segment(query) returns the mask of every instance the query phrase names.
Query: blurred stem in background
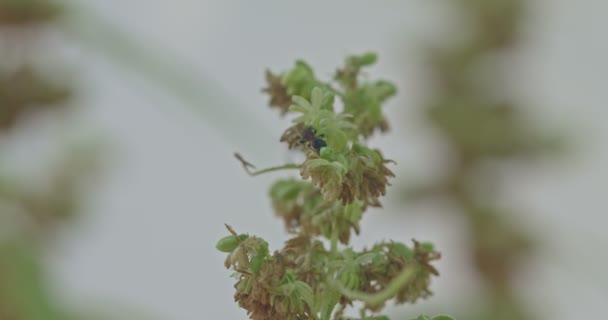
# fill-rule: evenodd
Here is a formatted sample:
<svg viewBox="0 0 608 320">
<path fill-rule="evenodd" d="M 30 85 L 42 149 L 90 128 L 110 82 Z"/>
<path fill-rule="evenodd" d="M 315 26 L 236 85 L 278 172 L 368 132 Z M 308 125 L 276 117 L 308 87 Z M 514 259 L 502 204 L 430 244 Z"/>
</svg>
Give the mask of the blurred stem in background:
<svg viewBox="0 0 608 320">
<path fill-rule="evenodd" d="M 517 48 L 521 22 L 526 12 L 526 0 L 457 0 L 449 3 L 455 7 L 452 11 L 462 19 L 461 24 L 446 35 L 446 43 L 428 51 L 432 88 L 423 108 L 430 125 L 439 132 L 450 157 L 441 169 L 443 176 L 437 181 L 408 186 L 407 201 L 432 201 L 448 199 L 452 209 L 445 214 L 456 214 L 466 222 L 471 263 L 483 286 L 483 294 L 468 304 L 458 318 L 466 319 L 521 320 L 535 318 L 523 303 L 514 288 L 514 280 L 536 248 L 535 239 L 521 228 L 524 224 L 512 210 L 499 204 L 503 198 L 501 177 L 508 173 L 496 165 L 507 162 L 520 165 L 530 165 L 527 160 L 556 151 L 559 143 L 530 126 L 531 121 L 524 116 L 523 107 L 508 92 L 515 86 L 507 80 L 507 69 L 514 60 L 512 55 Z"/>
<path fill-rule="evenodd" d="M 203 118 L 207 125 L 214 127 L 220 136 L 231 144 L 251 153 L 265 154 L 260 149 L 259 141 L 272 141 L 274 135 L 266 128 L 251 120 L 256 118 L 255 114 L 250 112 L 231 96 L 223 87 L 212 79 L 205 77 L 199 66 L 190 64 L 165 48 L 160 46 L 151 46 L 142 42 L 83 5 L 70 4 L 70 15 L 65 15 L 62 24 L 65 33 L 74 37 L 76 41 L 90 48 L 91 52 L 106 58 L 124 70 L 132 72 L 164 92 L 176 98 Z M 255 135 L 249 134 L 255 131 Z"/>
<path fill-rule="evenodd" d="M 264 130 L 253 126 L 254 121 L 239 108 L 237 114 L 235 106 L 217 85 L 195 73 L 184 63 L 158 48 L 148 48 L 93 13 L 70 2 L 69 6 L 58 0 L 0 0 L 0 142 L 13 139 L 12 133 L 36 114 L 53 114 L 66 115 L 71 109 L 70 100 L 76 94 L 70 84 L 65 81 L 68 65 L 49 64 L 47 58 L 54 55 L 60 57 L 58 46 L 45 40 L 58 30 L 64 35 L 74 35 L 78 43 L 87 45 L 96 53 L 106 57 L 123 69 L 130 70 L 196 109 L 212 125 L 233 144 L 254 146 L 260 135 Z M 79 310 L 66 310 L 48 283 L 43 257 L 49 246 L 65 224 L 78 215 L 84 183 L 98 167 L 98 153 L 87 145 L 68 150 L 57 164 L 37 163 L 36 167 L 48 167 L 47 173 L 36 181 L 7 172 L 5 166 L 0 168 L 0 320 L 50 320 L 116 318 L 99 315 L 104 312 L 85 312 L 86 316 Z M 126 310 L 131 320 L 140 312 Z M 258 135 L 232 135 L 240 132 L 256 132 Z M 232 130 L 231 126 L 239 126 L 240 130 Z M 52 121 L 64 121 L 61 116 Z M 0 159 L 6 163 L 5 157 Z"/>
<path fill-rule="evenodd" d="M 67 151 L 57 163 L 36 163 L 36 167 L 48 168 L 47 172 L 33 180 L 7 171 L 7 159 L 4 150 L 0 150 L 4 166 L 0 168 L 0 319 L 15 320 L 50 319 L 64 320 L 70 317 L 59 303 L 48 284 L 42 258 L 61 226 L 77 215 L 81 191 L 86 179 L 95 169 L 95 153 L 88 149 L 75 148 Z M 0 143 L 0 148 L 5 149 L 8 141 L 14 138 L 15 131 L 34 116 L 50 113 L 64 115 L 69 111 L 68 103 L 74 94 L 70 84 L 63 80 L 65 68 L 55 63 L 51 67 L 45 59 L 55 54 L 53 45 L 45 41 L 52 31 L 54 24 L 63 12 L 63 8 L 55 2 L 39 0 L 0 0 Z M 51 119 L 61 121 L 61 117 Z"/>
</svg>

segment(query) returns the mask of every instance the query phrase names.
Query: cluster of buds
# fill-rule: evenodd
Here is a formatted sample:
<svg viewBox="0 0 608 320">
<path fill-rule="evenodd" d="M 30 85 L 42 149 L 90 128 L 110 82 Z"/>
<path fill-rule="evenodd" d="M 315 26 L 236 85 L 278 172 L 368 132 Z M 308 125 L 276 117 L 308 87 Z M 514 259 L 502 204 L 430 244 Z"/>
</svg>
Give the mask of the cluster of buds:
<svg viewBox="0 0 608 320">
<path fill-rule="evenodd" d="M 237 280 L 235 299 L 253 320 L 282 319 L 346 319 L 345 310 L 356 302 L 362 302 L 359 319 L 388 319 L 378 315 L 387 301 L 394 300 L 396 304 L 413 303 L 432 294 L 429 287 L 431 277 L 439 274 L 430 263 L 440 257 L 431 244 L 422 244 L 415 241 L 413 246 L 392 242 L 380 243 L 358 252 L 349 246 L 353 233 L 360 234 L 362 216 L 369 206 L 381 206 L 380 199 L 385 193 L 393 173 L 387 166 L 391 161 L 384 158 L 380 151 L 366 146 L 366 139 L 376 131 L 387 131 L 388 125 L 381 108 L 384 102 L 396 93 L 395 86 L 386 81 L 364 82 L 359 70 L 376 62 L 376 54 L 368 54 L 348 57 L 331 82 L 324 82 L 318 79 L 309 65 L 299 60 L 292 69 L 280 74 L 266 73 L 268 87 L 263 91 L 270 95 L 270 106 L 279 110 L 282 115 L 294 114 L 293 125 L 286 129 L 280 140 L 290 148 L 300 150 L 306 157 L 302 163 L 270 168 L 253 173 L 248 170 L 254 166 L 237 156 L 249 173 L 255 175 L 280 169 L 299 169 L 301 179 L 292 178 L 280 179 L 270 187 L 270 196 L 276 215 L 284 220 L 285 227 L 292 236 L 281 250 L 270 253 L 267 242 L 258 237 L 237 233 L 229 226 L 230 235 L 218 241 L 217 249 L 228 254 L 225 267 L 234 269 Z M 343 110 L 337 111 L 334 105 L 335 99 L 341 99 Z"/>
</svg>

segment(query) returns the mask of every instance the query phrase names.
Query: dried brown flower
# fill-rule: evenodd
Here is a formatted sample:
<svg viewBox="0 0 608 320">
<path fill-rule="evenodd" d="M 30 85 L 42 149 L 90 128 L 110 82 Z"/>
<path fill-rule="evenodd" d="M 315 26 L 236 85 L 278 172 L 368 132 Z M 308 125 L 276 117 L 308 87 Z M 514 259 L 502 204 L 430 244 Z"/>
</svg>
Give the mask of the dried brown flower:
<svg viewBox="0 0 608 320">
<path fill-rule="evenodd" d="M 384 165 L 394 161 L 384 159 L 378 150 L 374 150 L 376 156 L 369 153 L 361 153 L 355 150 L 349 158 L 349 170 L 344 179 L 340 196 L 338 197 L 345 203 L 351 203 L 356 199 L 363 201 L 367 204 L 373 206 L 380 206 L 378 198 L 386 194 L 386 188 L 389 184 L 388 179 L 395 176 L 393 172 Z"/>
<path fill-rule="evenodd" d="M 285 142 L 288 144 L 288 148 L 291 149 L 301 146 L 301 142 L 303 138 L 303 134 L 305 127 L 303 123 L 298 123 L 285 130 L 285 131 L 281 137 L 280 142 Z"/>
<path fill-rule="evenodd" d="M 289 108 L 292 103 L 291 97 L 288 93 L 287 88 L 281 81 L 281 77 L 272 73 L 271 71 L 267 70 L 265 75 L 268 86 L 261 91 L 267 93 L 270 97 L 269 105 L 276 108 L 280 110 L 281 115 L 285 115 L 288 111 Z"/>
<path fill-rule="evenodd" d="M 241 274 L 236 286 L 235 300 L 242 308 L 246 309 L 251 320 L 270 320 L 289 319 L 298 320 L 311 319 L 313 313 L 311 309 L 312 299 L 312 290 L 306 282 L 299 279 L 292 268 L 296 266 L 290 257 L 276 251 L 274 256 L 264 264 L 259 274 L 255 276 L 247 274 Z M 296 242 L 306 239 L 296 237 Z"/>
<path fill-rule="evenodd" d="M 421 298 L 427 298 L 433 293 L 428 289 L 430 283 L 431 275 L 438 275 L 437 270 L 429 263 L 440 258 L 440 254 L 436 252 L 423 247 L 420 243 L 414 240 L 414 248 L 413 252 L 409 251 L 407 255 L 396 249 L 396 244 L 392 243 L 383 243 L 375 246 L 370 252 L 378 252 L 382 254 L 381 258 L 362 266 L 363 282 L 361 290 L 370 293 L 376 293 L 381 291 L 405 268 L 416 268 L 416 272 L 412 280 L 397 293 L 396 298 L 396 303 L 414 303 Z M 374 311 L 381 310 L 384 305 L 365 305 L 369 310 Z"/>
</svg>

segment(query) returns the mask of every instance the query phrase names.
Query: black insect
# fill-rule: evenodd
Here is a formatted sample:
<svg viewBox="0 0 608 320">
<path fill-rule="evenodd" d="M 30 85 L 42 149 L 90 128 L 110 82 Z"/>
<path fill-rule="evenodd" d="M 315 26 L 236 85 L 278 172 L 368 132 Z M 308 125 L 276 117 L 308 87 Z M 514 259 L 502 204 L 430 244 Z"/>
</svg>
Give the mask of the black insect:
<svg viewBox="0 0 608 320">
<path fill-rule="evenodd" d="M 316 130 L 314 127 L 310 126 L 304 129 L 301 134 L 301 138 L 300 143 L 309 143 L 310 147 L 311 147 L 318 153 L 319 153 L 321 148 L 327 146 L 326 142 L 323 138 L 325 137 L 322 135 L 317 136 L 316 134 Z"/>
</svg>

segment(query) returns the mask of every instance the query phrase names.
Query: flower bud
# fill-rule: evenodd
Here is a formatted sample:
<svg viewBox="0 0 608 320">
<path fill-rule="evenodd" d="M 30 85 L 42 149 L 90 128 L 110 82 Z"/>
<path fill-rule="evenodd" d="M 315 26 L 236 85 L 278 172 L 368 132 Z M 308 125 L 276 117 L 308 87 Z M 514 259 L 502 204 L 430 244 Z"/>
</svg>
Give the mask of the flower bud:
<svg viewBox="0 0 608 320">
<path fill-rule="evenodd" d="M 216 247 L 219 251 L 227 253 L 229 253 L 235 250 L 240 242 L 248 238 L 248 234 L 242 234 L 238 236 L 238 238 L 233 235 L 231 235 L 224 237 L 217 242 Z"/>
</svg>

